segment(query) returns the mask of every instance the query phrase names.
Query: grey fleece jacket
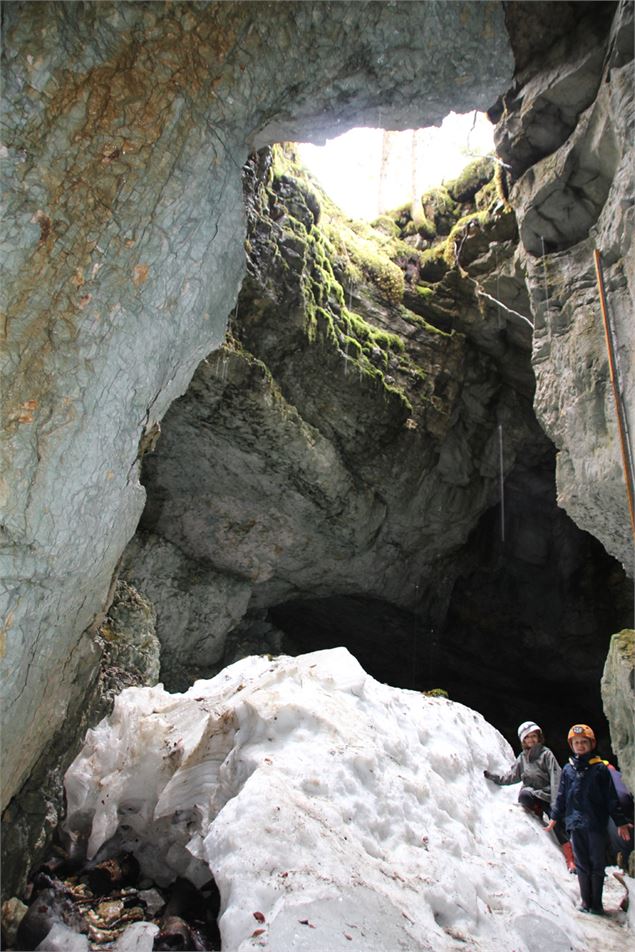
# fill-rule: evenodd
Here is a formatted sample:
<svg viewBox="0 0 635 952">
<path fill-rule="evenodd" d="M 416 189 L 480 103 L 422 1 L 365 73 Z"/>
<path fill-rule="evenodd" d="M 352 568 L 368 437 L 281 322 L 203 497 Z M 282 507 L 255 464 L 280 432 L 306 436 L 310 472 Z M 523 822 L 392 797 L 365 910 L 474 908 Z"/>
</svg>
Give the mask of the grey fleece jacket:
<svg viewBox="0 0 635 952">
<path fill-rule="evenodd" d="M 522 751 L 509 771 L 500 775 L 489 773 L 489 778 L 494 782 L 500 785 L 508 785 L 521 781 L 526 789 L 536 797 L 549 803 L 554 806 L 560 783 L 561 769 L 551 749 L 539 744 L 531 748 Z"/>
</svg>

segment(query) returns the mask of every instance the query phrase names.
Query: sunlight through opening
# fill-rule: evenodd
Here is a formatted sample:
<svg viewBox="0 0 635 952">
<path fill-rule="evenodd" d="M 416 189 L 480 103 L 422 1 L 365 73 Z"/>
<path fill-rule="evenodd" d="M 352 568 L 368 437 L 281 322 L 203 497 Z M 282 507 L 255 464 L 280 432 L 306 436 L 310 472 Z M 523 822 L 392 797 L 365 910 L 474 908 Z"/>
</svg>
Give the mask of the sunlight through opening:
<svg viewBox="0 0 635 952">
<path fill-rule="evenodd" d="M 371 221 L 384 211 L 397 208 L 423 192 L 457 176 L 470 161 L 481 156 L 494 154 L 493 127 L 484 113 L 474 112 L 467 114 L 450 113 L 440 126 L 398 132 L 372 128 L 356 128 L 319 146 L 300 142 L 297 147 L 302 162 L 317 179 L 324 190 L 341 209 L 352 218 Z"/>
</svg>

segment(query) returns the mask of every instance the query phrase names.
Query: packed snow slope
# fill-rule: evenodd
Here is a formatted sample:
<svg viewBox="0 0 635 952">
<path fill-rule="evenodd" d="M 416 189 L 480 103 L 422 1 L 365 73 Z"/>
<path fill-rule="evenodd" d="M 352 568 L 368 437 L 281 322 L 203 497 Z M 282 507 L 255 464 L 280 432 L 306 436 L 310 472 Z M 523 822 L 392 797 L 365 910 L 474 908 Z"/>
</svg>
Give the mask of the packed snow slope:
<svg viewBox="0 0 635 952">
<path fill-rule="evenodd" d="M 84 748 L 67 773 L 68 831 L 95 857 L 123 847 L 134 851 L 147 875 L 162 885 L 181 874 L 202 885 L 213 872 L 222 896 L 220 923 L 224 952 L 265 948 L 279 952 L 331 952 L 464 949 L 504 952 L 556 952 L 623 949 L 628 943 L 627 926 L 593 919 L 576 912 L 577 887 L 554 840 L 515 804 L 518 787 L 496 788 L 483 778 L 483 770 L 501 771 L 514 757 L 508 743 L 479 714 L 457 703 L 387 686 L 371 679 L 344 648 L 296 657 L 247 657 L 210 680 L 197 682 L 184 694 L 170 695 L 161 688 L 129 688 L 118 697 L 113 714 L 88 734 Z"/>
</svg>

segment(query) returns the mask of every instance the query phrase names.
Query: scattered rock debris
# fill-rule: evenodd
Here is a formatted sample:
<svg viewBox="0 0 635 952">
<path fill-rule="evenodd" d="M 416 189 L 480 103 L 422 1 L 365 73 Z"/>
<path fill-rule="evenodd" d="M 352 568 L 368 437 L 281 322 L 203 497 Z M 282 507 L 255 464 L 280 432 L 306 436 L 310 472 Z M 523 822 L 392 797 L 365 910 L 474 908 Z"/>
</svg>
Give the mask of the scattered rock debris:
<svg viewBox="0 0 635 952">
<path fill-rule="evenodd" d="M 183 878 L 164 888 L 142 877 L 137 860 L 128 852 L 89 864 L 79 868 L 68 856 L 54 855 L 32 874 L 23 901 L 12 898 L 2 905 L 2 949 L 29 952 L 36 949 L 54 928 L 66 937 L 67 948 L 73 933 L 77 938 L 77 949 L 100 950 L 138 947 L 138 934 L 148 927 L 143 949 L 217 952 L 221 947 L 217 918 L 221 897 L 213 878 L 199 889 Z M 130 945 L 121 938 L 134 925 L 129 935 Z"/>
</svg>

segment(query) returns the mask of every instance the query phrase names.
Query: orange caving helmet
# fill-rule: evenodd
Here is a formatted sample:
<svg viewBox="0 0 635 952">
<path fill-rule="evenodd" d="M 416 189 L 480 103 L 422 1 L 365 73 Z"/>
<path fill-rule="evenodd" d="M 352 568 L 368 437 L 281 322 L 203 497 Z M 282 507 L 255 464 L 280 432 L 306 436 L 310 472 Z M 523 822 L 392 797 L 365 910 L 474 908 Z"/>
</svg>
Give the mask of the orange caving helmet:
<svg viewBox="0 0 635 952">
<path fill-rule="evenodd" d="M 575 724 L 570 728 L 568 735 L 568 742 L 570 746 L 572 741 L 576 737 L 584 737 L 592 741 L 594 747 L 596 743 L 596 738 L 592 729 L 587 724 Z"/>
</svg>

